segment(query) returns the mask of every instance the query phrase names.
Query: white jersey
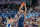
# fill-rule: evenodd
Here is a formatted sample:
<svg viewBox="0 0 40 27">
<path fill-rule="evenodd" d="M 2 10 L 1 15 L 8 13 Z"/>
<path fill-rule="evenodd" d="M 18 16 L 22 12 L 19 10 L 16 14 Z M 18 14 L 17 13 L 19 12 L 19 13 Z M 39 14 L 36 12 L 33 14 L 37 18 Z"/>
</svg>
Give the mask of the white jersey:
<svg viewBox="0 0 40 27">
<path fill-rule="evenodd" d="M 8 21 L 7 19 L 7 22 L 6 27 L 12 27 L 11 24 L 8 24 L 9 19 Z"/>
</svg>

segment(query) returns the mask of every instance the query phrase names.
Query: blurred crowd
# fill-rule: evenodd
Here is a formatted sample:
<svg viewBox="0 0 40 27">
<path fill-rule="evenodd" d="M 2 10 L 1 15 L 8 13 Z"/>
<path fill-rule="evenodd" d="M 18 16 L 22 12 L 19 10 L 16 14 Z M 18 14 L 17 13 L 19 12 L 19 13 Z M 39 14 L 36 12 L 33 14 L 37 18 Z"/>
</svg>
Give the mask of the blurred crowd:
<svg viewBox="0 0 40 27">
<path fill-rule="evenodd" d="M 19 7 L 21 6 L 18 4 L 19 5 L 13 6 L 12 4 L 10 5 L 5 4 L 5 5 L 2 5 L 2 7 L 0 7 L 0 25 L 1 27 L 6 27 L 6 23 L 7 23 L 8 17 L 10 17 L 11 16 L 13 19 L 14 17 L 17 18 L 19 16 L 19 13 L 18 13 Z M 24 26 L 26 26 L 26 27 L 40 27 L 40 12 L 37 11 L 39 9 L 35 7 L 32 6 L 31 5 L 29 6 L 29 4 L 27 8 L 26 17 L 25 17 L 26 18 L 24 22 Z M 18 21 L 12 25 L 11 25 L 16 27 L 18 26 Z M 24 10 L 24 8 L 23 9 Z M 31 6 L 31 7 L 30 6 Z"/>
</svg>

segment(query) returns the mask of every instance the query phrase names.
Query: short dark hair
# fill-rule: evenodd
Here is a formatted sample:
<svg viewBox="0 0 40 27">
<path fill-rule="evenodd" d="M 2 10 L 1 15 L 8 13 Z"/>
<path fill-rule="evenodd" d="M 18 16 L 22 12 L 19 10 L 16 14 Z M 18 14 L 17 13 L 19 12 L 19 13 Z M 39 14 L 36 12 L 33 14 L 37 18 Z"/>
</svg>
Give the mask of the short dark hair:
<svg viewBox="0 0 40 27">
<path fill-rule="evenodd" d="M 7 18 L 10 19 L 11 19 L 11 17 Z"/>
</svg>

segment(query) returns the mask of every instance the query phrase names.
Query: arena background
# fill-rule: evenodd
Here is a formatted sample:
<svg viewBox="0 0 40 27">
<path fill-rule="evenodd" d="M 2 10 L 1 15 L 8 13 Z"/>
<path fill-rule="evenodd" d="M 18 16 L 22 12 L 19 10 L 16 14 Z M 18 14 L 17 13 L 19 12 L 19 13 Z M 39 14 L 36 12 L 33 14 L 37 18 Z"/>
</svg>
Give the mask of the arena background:
<svg viewBox="0 0 40 27">
<path fill-rule="evenodd" d="M 26 14 L 27 12 L 26 18 L 24 22 L 24 27 L 40 27 L 40 0 L 0 0 L 0 27 L 6 27 L 7 18 L 10 16 L 13 18 L 15 13 L 15 16 L 17 12 L 18 13 L 19 9 L 21 5 L 21 2 L 25 2 L 26 4 L 27 10 Z M 18 20 L 16 23 L 12 24 L 12 27 L 18 27 Z M 25 8 L 22 9 L 25 10 Z M 32 14 L 32 19 L 31 17 Z M 29 17 L 30 17 L 30 18 L 29 19 Z M 18 14 L 17 14 L 17 15 L 18 15 Z"/>
</svg>

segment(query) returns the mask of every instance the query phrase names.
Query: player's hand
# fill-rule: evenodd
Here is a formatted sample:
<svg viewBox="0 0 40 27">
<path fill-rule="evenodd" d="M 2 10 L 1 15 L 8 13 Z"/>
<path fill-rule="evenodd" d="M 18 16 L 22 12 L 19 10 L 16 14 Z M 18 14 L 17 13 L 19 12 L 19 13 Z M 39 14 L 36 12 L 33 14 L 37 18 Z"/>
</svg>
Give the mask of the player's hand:
<svg viewBox="0 0 40 27">
<path fill-rule="evenodd" d="M 26 8 L 26 3 L 25 6 Z"/>
<path fill-rule="evenodd" d="M 24 5 L 21 5 L 21 9 L 23 6 Z"/>
</svg>

